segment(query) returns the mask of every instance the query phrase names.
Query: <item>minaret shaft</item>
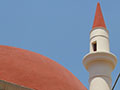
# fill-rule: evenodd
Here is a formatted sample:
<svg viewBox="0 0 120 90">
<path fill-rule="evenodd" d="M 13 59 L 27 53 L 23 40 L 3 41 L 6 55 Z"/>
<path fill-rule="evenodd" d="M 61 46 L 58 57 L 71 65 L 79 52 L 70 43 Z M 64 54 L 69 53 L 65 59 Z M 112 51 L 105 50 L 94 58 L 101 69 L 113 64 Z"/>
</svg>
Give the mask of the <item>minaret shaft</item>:
<svg viewBox="0 0 120 90">
<path fill-rule="evenodd" d="M 108 30 L 107 30 L 103 28 L 99 28 L 101 27 L 93 29 L 90 33 L 90 52 L 99 51 L 109 52 L 109 35 Z M 95 46 L 95 44 L 96 44 L 96 45 Z M 96 49 L 95 50 L 95 48 L 96 48 Z"/>
<path fill-rule="evenodd" d="M 92 64 L 91 65 L 88 70 L 90 76 L 89 76 L 90 90 L 111 90 L 111 82 L 112 84 L 111 76 L 112 68 L 110 64 L 111 63 L 106 63 L 103 61 L 98 61 L 100 62 L 95 62 Z"/>
<path fill-rule="evenodd" d="M 112 81 L 111 77 L 111 73 L 114 69 L 116 65 L 117 61 L 116 57 L 110 52 L 109 43 L 109 34 L 107 29 L 106 28 L 102 13 L 101 10 L 99 2 L 97 5 L 96 16 L 95 14 L 95 19 L 92 30 L 91 29 L 90 36 L 90 52 L 84 57 L 83 62 L 84 65 L 86 69 L 89 73 L 89 79 L 90 87 L 89 85 L 90 90 L 111 90 L 111 85 Z"/>
<path fill-rule="evenodd" d="M 105 52 L 98 51 L 94 52 L 91 52 L 86 55 L 83 60 L 83 63 L 86 69 L 89 73 L 89 79 L 90 87 L 89 85 L 90 89 L 91 90 L 111 90 L 111 85 L 112 81 L 111 77 L 111 73 L 114 69 L 116 65 L 117 61 L 116 57 L 111 53 L 109 52 Z"/>
</svg>

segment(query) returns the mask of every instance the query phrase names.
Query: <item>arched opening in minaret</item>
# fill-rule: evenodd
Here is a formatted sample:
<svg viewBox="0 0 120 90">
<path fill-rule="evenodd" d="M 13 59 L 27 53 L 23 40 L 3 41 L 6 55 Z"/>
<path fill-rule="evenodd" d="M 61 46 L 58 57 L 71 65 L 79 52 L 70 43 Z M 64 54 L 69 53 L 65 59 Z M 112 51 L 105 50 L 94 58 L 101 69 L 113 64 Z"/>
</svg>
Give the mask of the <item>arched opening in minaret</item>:
<svg viewBox="0 0 120 90">
<path fill-rule="evenodd" d="M 92 43 L 93 51 L 97 51 L 97 42 L 95 41 Z"/>
</svg>

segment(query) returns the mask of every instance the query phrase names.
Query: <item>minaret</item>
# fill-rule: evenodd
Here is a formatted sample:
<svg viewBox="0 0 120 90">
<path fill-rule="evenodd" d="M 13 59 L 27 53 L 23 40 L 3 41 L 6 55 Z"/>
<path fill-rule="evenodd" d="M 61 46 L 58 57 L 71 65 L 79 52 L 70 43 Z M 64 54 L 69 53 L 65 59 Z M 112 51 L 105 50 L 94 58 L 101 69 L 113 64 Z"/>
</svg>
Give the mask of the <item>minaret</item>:
<svg viewBox="0 0 120 90">
<path fill-rule="evenodd" d="M 111 85 L 112 81 L 111 77 L 111 73 L 114 69 L 116 65 L 117 61 L 116 57 L 110 52 L 109 45 L 109 34 L 105 24 L 104 20 L 100 6 L 100 5 L 99 1 L 97 4 L 96 14 L 95 12 L 95 17 L 92 29 L 90 33 L 90 52 L 84 57 L 83 62 L 84 65 L 86 69 L 89 73 L 89 84 L 90 84 L 89 88 L 91 88 L 88 90 L 111 90 Z"/>
</svg>

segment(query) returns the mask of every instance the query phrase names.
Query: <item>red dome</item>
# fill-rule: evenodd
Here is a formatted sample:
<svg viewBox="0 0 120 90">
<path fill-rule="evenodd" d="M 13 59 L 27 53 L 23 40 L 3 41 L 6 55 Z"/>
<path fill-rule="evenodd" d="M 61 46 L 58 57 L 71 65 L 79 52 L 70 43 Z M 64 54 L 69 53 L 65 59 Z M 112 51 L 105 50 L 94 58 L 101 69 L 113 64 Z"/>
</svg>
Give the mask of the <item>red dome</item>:
<svg viewBox="0 0 120 90">
<path fill-rule="evenodd" d="M 38 90 L 87 90 L 83 84 L 70 72 L 62 66 L 57 63 L 54 61 L 48 58 L 37 53 L 32 52 L 30 51 L 17 48 L 5 46 L 0 46 L 0 80 L 4 80 L 10 82 L 20 85 L 30 88 Z"/>
</svg>

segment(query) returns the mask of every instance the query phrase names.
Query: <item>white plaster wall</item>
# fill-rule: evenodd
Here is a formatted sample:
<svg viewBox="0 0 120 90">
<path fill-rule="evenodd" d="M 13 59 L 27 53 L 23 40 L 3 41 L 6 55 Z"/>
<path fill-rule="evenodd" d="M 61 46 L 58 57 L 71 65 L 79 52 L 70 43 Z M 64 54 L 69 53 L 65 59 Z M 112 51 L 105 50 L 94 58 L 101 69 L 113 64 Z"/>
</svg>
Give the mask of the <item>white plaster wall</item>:
<svg viewBox="0 0 120 90">
<path fill-rule="evenodd" d="M 97 78 L 93 78 L 90 82 L 90 88 L 89 86 L 90 89 L 88 90 L 111 90 L 111 88 L 107 82 L 106 82 L 108 79 L 104 77 L 95 77 Z M 106 79 L 107 79 L 107 80 L 106 81 Z"/>
<path fill-rule="evenodd" d="M 93 52 L 95 53 L 90 53 L 85 56 L 83 60 L 83 63 L 86 69 L 89 73 L 89 77 L 90 89 L 88 90 L 111 90 L 111 85 L 112 81 L 111 74 L 115 67 L 117 63 L 117 59 L 116 58 L 112 53 L 108 52 Z"/>
<path fill-rule="evenodd" d="M 109 52 L 109 36 L 108 31 L 102 28 L 97 28 L 99 29 L 95 28 L 97 29 L 92 30 L 90 34 L 90 52 L 95 52 L 93 50 L 92 43 L 96 41 L 97 45 L 97 51 L 100 52 L 104 51 L 105 52 Z"/>
<path fill-rule="evenodd" d="M 109 76 L 107 77 L 111 78 L 111 73 L 113 70 L 113 69 L 110 63 L 102 61 L 103 60 L 101 60 L 91 63 L 88 69 L 88 71 L 90 74 L 90 78 L 98 75 L 99 76 L 100 75 L 105 76 Z"/>
<path fill-rule="evenodd" d="M 29 88 L 19 85 L 18 85 L 14 83 L 9 82 L 2 80 L 0 80 L 0 90 L 35 90 L 30 88 Z"/>
<path fill-rule="evenodd" d="M 115 56 L 111 53 L 110 54 L 109 45 L 109 35 L 108 30 L 98 27 L 100 28 L 96 28 L 92 30 L 91 29 L 90 36 L 90 53 L 89 53 L 84 57 L 83 62 L 84 65 L 86 69 L 89 73 L 89 80 L 90 86 L 90 90 L 111 90 L 111 85 L 112 81 L 111 77 L 111 73 L 115 67 L 117 62 L 117 60 Z M 97 50 L 95 52 L 93 49 L 92 43 L 93 43 L 96 42 L 97 46 Z"/>
<path fill-rule="evenodd" d="M 88 69 L 89 73 L 89 80 L 90 86 L 90 90 L 111 90 L 111 85 L 112 81 L 111 76 L 112 68 L 110 64 L 111 63 L 107 63 L 105 62 L 100 60 L 99 62 L 95 62 L 91 63 Z"/>
</svg>

